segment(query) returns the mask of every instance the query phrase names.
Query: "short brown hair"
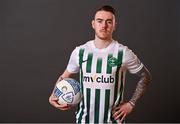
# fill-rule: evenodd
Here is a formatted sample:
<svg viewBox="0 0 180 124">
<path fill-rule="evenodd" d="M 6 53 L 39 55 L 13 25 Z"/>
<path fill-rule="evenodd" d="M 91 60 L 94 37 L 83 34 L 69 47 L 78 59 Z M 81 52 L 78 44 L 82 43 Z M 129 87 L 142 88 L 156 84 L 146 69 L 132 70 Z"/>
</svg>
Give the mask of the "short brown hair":
<svg viewBox="0 0 180 124">
<path fill-rule="evenodd" d="M 110 12 L 115 16 L 116 15 L 116 11 L 113 7 L 108 5 L 105 5 L 99 8 L 95 11 L 95 15 L 98 11 L 103 11 L 101 10 Z"/>
</svg>

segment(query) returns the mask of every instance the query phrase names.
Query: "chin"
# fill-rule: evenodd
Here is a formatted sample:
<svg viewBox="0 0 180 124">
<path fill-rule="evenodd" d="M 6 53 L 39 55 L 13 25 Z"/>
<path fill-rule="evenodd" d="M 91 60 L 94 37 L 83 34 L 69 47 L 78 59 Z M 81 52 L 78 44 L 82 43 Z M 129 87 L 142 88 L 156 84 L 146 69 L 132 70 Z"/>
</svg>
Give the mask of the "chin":
<svg viewBox="0 0 180 124">
<path fill-rule="evenodd" d="M 110 40 L 109 35 L 101 33 L 98 34 L 98 32 L 96 35 L 99 39 L 104 40 L 109 40 L 109 38 Z"/>
<path fill-rule="evenodd" d="M 99 37 L 99 39 L 104 40 L 108 40 L 110 38 L 104 37 Z"/>
<path fill-rule="evenodd" d="M 108 40 L 110 38 L 106 36 L 99 36 L 100 39 L 104 40 Z"/>
</svg>

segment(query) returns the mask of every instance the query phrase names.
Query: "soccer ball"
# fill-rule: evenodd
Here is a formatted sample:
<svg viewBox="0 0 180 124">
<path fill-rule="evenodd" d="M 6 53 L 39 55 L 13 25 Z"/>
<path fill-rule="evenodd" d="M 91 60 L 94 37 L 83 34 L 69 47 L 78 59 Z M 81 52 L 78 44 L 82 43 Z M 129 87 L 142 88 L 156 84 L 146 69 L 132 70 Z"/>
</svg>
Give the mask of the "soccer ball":
<svg viewBox="0 0 180 124">
<path fill-rule="evenodd" d="M 81 84 L 77 81 L 71 78 L 64 78 L 64 79 L 56 83 L 55 90 L 54 89 L 54 94 L 58 99 L 58 103 L 61 104 L 65 104 L 74 105 L 78 104 L 81 100 L 82 96 L 80 85 Z"/>
</svg>

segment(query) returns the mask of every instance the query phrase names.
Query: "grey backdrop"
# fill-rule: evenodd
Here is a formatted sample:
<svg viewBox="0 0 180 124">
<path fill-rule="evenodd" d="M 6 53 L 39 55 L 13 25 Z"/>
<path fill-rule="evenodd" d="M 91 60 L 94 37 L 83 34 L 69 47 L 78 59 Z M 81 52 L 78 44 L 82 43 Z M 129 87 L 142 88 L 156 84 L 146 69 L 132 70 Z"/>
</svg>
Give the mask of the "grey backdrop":
<svg viewBox="0 0 180 124">
<path fill-rule="evenodd" d="M 114 35 L 115 39 L 132 49 L 151 72 L 153 80 L 148 90 L 142 99 L 138 103 L 134 111 L 126 119 L 127 122 L 180 122 L 179 114 L 180 108 L 179 90 L 180 84 L 180 40 L 179 32 L 180 26 L 180 2 L 176 0 L 104 0 L 84 1 L 86 0 L 1 0 L 0 3 L 0 122 L 74 122 L 74 114 L 75 108 L 67 111 L 60 111 L 49 105 L 48 98 L 59 75 L 63 72 L 65 68 L 72 50 L 78 45 L 82 44 L 89 40 L 95 38 L 91 26 L 91 20 L 93 15 L 94 9 L 102 5 L 108 4 L 117 9 L 118 15 L 117 19 L 118 23 L 117 29 Z M 125 92 L 128 94 L 124 97 L 128 99 L 132 94 L 133 89 L 137 81 L 137 78 L 128 74 Z"/>
</svg>

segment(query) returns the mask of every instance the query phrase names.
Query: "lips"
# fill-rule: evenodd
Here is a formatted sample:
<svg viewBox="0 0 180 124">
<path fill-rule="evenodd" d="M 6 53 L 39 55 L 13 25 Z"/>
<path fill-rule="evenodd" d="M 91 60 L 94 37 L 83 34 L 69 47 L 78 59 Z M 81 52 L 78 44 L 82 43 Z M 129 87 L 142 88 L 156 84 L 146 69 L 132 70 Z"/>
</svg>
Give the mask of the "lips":
<svg viewBox="0 0 180 124">
<path fill-rule="evenodd" d="M 100 32 L 107 33 L 109 31 L 105 30 L 100 30 Z"/>
</svg>

